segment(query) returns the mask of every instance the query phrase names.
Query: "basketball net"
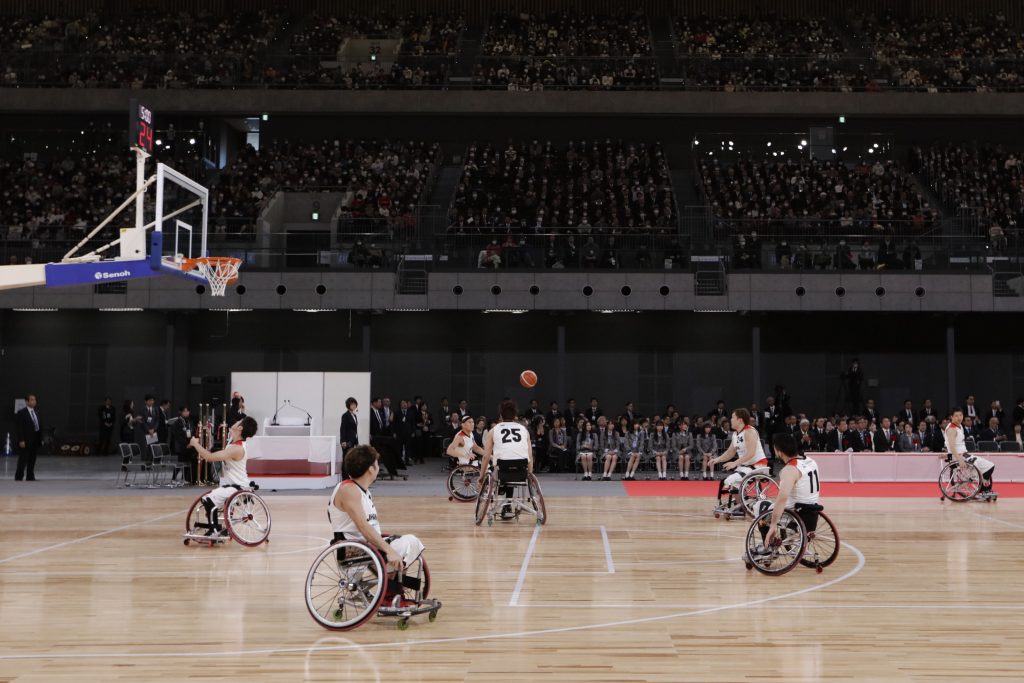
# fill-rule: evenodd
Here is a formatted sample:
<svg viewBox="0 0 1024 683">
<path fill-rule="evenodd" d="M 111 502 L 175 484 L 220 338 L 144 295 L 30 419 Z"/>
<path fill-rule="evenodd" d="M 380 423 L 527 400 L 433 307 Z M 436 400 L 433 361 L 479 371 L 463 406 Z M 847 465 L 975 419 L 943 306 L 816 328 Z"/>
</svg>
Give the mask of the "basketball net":
<svg viewBox="0 0 1024 683">
<path fill-rule="evenodd" d="M 195 259 L 189 259 L 183 262 L 183 269 L 188 270 L 195 267 L 208 282 L 210 287 L 211 296 L 224 296 L 227 285 L 237 281 L 241 260 L 237 258 L 227 257 L 202 257 Z"/>
</svg>

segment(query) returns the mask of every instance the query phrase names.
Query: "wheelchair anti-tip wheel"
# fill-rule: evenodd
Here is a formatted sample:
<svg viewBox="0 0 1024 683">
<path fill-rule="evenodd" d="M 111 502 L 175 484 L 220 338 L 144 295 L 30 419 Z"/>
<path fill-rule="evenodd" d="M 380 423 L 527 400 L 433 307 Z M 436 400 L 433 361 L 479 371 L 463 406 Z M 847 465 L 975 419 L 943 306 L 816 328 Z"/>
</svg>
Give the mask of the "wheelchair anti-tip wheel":
<svg viewBox="0 0 1024 683">
<path fill-rule="evenodd" d="M 804 566 L 813 568 L 819 573 L 834 562 L 839 552 L 840 542 L 839 534 L 830 518 L 822 512 L 819 512 L 815 532 L 807 531 L 806 548 L 799 562 Z"/>
<path fill-rule="evenodd" d="M 479 492 L 477 485 L 479 479 L 480 471 L 478 466 L 468 465 L 459 465 L 452 469 L 447 480 L 447 489 L 449 493 L 449 500 L 454 500 L 460 502 L 473 502 L 478 498 Z"/>
<path fill-rule="evenodd" d="M 976 498 L 981 488 L 981 474 L 977 467 L 969 462 L 963 470 L 954 462 L 949 462 L 941 470 L 938 481 L 939 488 L 943 498 L 956 502 L 965 502 Z"/>
<path fill-rule="evenodd" d="M 308 573 L 305 586 L 305 597 L 307 608 L 313 619 L 323 627 L 334 630 L 349 630 L 360 626 L 376 614 L 384 598 L 387 579 L 386 568 L 380 553 L 364 543 L 350 540 L 342 540 L 331 545 L 315 559 Z"/>
<path fill-rule="evenodd" d="M 752 518 L 757 516 L 762 502 L 774 503 L 778 496 L 779 490 L 778 482 L 769 475 L 761 473 L 751 473 L 741 481 L 739 489 L 740 500 L 746 512 L 746 516 Z"/>
<path fill-rule="evenodd" d="M 271 516 L 268 508 L 262 499 L 253 492 L 244 490 L 235 493 L 226 502 L 224 508 L 224 524 L 232 539 L 244 546 L 252 547 L 267 541 L 271 530 Z"/>
<path fill-rule="evenodd" d="M 475 515 L 475 524 L 480 525 L 487 516 L 489 508 L 493 501 L 495 493 L 495 479 L 493 474 L 488 472 L 484 477 L 476 502 Z"/>
<path fill-rule="evenodd" d="M 777 576 L 787 573 L 798 564 L 806 549 L 807 535 L 802 520 L 790 510 L 784 511 L 778 524 L 779 536 L 770 544 L 765 544 L 765 538 L 769 530 L 773 512 L 769 510 L 758 516 L 751 524 L 746 535 L 744 558 L 747 569 L 755 569 L 764 575 Z"/>
</svg>

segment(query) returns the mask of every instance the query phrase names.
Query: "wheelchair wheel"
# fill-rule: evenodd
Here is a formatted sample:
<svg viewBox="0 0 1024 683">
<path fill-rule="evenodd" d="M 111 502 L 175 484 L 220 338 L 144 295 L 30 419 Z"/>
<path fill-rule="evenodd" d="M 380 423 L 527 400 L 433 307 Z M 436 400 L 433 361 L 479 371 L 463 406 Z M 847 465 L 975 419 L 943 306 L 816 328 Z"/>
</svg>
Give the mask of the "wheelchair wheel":
<svg viewBox="0 0 1024 683">
<path fill-rule="evenodd" d="M 840 542 L 839 534 L 830 518 L 822 512 L 819 512 L 817 526 L 814 532 L 808 532 L 806 548 L 800 562 L 804 566 L 813 568 L 819 573 L 834 562 L 839 552 Z"/>
<path fill-rule="evenodd" d="M 777 576 L 787 573 L 798 564 L 806 548 L 807 536 L 802 520 L 789 510 L 783 512 L 779 522 L 779 538 L 769 547 L 763 543 L 769 528 L 773 511 L 766 511 L 754 520 L 747 532 L 744 559 L 749 569 L 753 568 L 764 575 Z"/>
<path fill-rule="evenodd" d="M 232 495 L 225 503 L 224 524 L 231 537 L 241 545 L 252 547 L 265 542 L 269 537 L 271 526 L 271 516 L 268 508 L 262 499 L 251 491 L 239 491 Z"/>
<path fill-rule="evenodd" d="M 740 499 L 748 517 L 752 518 L 759 514 L 760 504 L 766 501 L 772 503 L 776 500 L 779 492 L 778 482 L 769 475 L 763 474 L 751 474 L 740 483 Z"/>
<path fill-rule="evenodd" d="M 189 534 L 204 535 L 210 530 L 210 524 L 207 517 L 206 510 L 202 503 L 202 498 L 208 495 L 213 490 L 208 490 L 197 497 L 192 504 L 187 514 L 185 524 L 185 532 Z"/>
<path fill-rule="evenodd" d="M 479 525 L 483 522 L 487 515 L 488 510 L 493 501 L 494 493 L 494 477 L 491 473 L 487 473 L 482 484 L 476 501 L 475 520 L 475 524 Z"/>
<path fill-rule="evenodd" d="M 305 585 L 305 601 L 310 614 L 317 623 L 326 628 L 334 630 L 349 630 L 360 626 L 376 614 L 384 597 L 387 579 L 386 568 L 380 554 L 362 541 L 342 540 L 331 545 L 318 556 L 310 568 Z"/>
<path fill-rule="evenodd" d="M 969 463 L 965 472 L 956 463 L 951 462 L 945 465 L 940 473 L 938 481 L 940 491 L 943 497 L 954 502 L 965 502 L 973 499 L 978 495 L 981 485 L 981 474 L 975 465 Z"/>
<path fill-rule="evenodd" d="M 447 481 L 447 487 L 449 494 L 449 500 L 455 500 L 459 502 L 472 502 L 478 498 L 479 492 L 477 486 L 479 478 L 479 467 L 471 465 L 459 465 L 450 471 Z"/>
<path fill-rule="evenodd" d="M 534 474 L 530 472 L 527 482 L 530 499 L 534 511 L 536 515 L 537 524 L 543 525 L 546 521 L 546 508 L 539 482 Z"/>
</svg>

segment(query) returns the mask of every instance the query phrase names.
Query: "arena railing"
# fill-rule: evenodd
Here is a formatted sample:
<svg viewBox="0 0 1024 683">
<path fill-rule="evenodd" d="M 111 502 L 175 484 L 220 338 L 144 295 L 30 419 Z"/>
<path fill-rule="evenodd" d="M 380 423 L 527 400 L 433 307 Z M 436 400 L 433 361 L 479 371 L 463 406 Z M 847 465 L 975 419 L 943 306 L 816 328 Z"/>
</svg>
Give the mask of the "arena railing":
<svg viewBox="0 0 1024 683">
<path fill-rule="evenodd" d="M 539 72 L 535 82 L 540 82 L 545 90 L 587 89 L 642 90 L 659 89 L 660 77 L 657 58 L 651 55 L 602 57 L 543 55 L 512 55 L 481 55 L 474 69 L 472 87 L 479 89 L 501 90 L 507 88 L 507 82 L 490 84 L 485 81 L 491 70 L 497 71 L 504 67 L 509 69 L 510 75 L 517 76 L 524 65 Z M 615 76 L 615 83 L 610 86 L 589 83 L 590 78 L 595 75 L 599 78 L 610 72 Z M 622 72 L 629 67 L 636 73 L 627 83 L 622 80 Z M 571 86 L 568 80 L 570 72 L 575 72 L 578 82 Z"/>
</svg>

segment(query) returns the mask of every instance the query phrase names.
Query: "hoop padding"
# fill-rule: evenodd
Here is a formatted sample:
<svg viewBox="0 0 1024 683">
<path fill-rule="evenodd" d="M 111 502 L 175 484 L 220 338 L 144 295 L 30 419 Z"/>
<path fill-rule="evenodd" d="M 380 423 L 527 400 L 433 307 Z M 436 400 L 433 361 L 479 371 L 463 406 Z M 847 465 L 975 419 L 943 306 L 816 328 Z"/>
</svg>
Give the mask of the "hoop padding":
<svg viewBox="0 0 1024 683">
<path fill-rule="evenodd" d="M 225 296 L 226 285 L 237 282 L 241 259 L 230 257 L 203 257 L 194 259 L 186 259 L 182 261 L 182 271 L 197 269 L 210 285 L 210 292 L 212 296 Z"/>
</svg>

